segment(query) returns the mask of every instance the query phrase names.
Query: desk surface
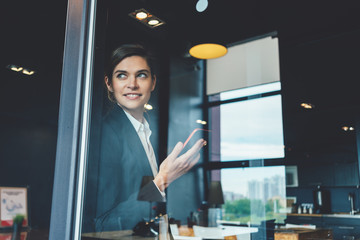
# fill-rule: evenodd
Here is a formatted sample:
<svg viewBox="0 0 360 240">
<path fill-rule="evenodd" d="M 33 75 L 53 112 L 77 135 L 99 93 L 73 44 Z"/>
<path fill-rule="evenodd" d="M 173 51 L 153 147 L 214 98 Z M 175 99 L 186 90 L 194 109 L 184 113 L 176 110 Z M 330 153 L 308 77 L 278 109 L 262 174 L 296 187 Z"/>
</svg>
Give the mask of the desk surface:
<svg viewBox="0 0 360 240">
<path fill-rule="evenodd" d="M 132 236 L 133 231 L 131 230 L 124 230 L 122 231 L 112 231 L 104 232 L 88 233 L 84 233 L 82 234 L 82 238 L 83 240 L 90 239 L 114 239 L 133 240 L 139 239 L 146 240 L 154 240 L 157 238 L 155 237 L 144 237 L 133 235 Z"/>
<path fill-rule="evenodd" d="M 132 235 L 132 230 L 125 230 L 121 231 L 110 231 L 106 232 L 88 233 L 84 233 L 82 234 L 82 238 L 83 240 L 90 239 L 88 240 L 95 239 L 114 239 L 135 240 L 139 239 L 146 240 L 154 240 L 158 238 L 154 237 L 146 237 L 136 236 Z M 235 235 L 248 233 L 249 235 L 251 232 L 255 232 L 258 230 L 254 228 L 232 227 L 225 227 L 221 229 L 223 235 L 223 239 L 228 240 L 232 240 L 237 239 Z M 194 235 L 194 230 L 191 228 L 186 227 L 188 226 L 181 226 L 177 229 L 179 230 L 179 236 L 193 237 Z"/>
</svg>

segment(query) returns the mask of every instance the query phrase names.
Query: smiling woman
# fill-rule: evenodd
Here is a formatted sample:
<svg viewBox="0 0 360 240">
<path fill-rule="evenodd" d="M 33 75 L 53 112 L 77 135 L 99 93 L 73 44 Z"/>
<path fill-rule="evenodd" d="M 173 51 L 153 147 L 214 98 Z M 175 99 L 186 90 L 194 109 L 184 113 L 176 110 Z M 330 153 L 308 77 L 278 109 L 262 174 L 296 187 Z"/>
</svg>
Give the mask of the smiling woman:
<svg viewBox="0 0 360 240">
<path fill-rule="evenodd" d="M 139 121 L 141 121 L 144 109 L 144 105 L 147 103 L 150 98 L 151 92 L 155 89 L 156 77 L 152 75 L 145 59 L 139 56 L 132 56 L 125 59 L 118 64 L 114 70 L 111 82 L 107 76 L 105 77 L 105 81 L 109 92 L 113 95 L 117 102 L 122 108 L 133 116 Z"/>
<path fill-rule="evenodd" d="M 158 163 L 150 139 L 152 133 L 148 121 L 144 116 L 145 106 L 148 102 L 156 84 L 156 77 L 153 70 L 154 60 L 149 53 L 143 46 L 131 44 L 121 46 L 114 51 L 111 57 L 109 66 L 106 71 L 104 78 L 109 100 L 114 103 L 112 107 L 102 120 L 100 150 L 98 162 L 98 179 L 92 183 L 96 186 L 87 186 L 97 188 L 96 204 L 90 200 L 85 207 L 96 207 L 95 226 L 95 232 L 133 229 L 137 223 L 142 221 L 149 213 L 149 202 L 165 202 L 165 190 L 173 181 L 187 172 L 197 163 L 200 157 L 199 151 L 206 142 L 202 139 L 198 140 L 188 151 L 181 155 L 184 143 L 178 142 L 174 149 L 158 168 Z M 163 213 L 164 206 L 158 205 L 158 213 Z M 150 215 L 148 221 L 152 220 Z"/>
<path fill-rule="evenodd" d="M 151 93 L 154 89 L 156 84 L 156 75 L 151 71 L 150 57 L 146 58 L 136 55 L 131 55 L 137 52 L 131 53 L 129 49 L 123 48 L 119 48 L 114 53 L 113 58 L 122 56 L 124 58 L 115 67 L 112 72 L 108 71 L 105 77 L 105 81 L 108 91 L 108 96 L 111 101 L 115 102 L 133 116 L 139 121 L 142 121 L 142 117 L 144 110 L 144 106 L 148 101 L 150 99 Z M 124 51 L 129 51 L 128 53 Z"/>
</svg>

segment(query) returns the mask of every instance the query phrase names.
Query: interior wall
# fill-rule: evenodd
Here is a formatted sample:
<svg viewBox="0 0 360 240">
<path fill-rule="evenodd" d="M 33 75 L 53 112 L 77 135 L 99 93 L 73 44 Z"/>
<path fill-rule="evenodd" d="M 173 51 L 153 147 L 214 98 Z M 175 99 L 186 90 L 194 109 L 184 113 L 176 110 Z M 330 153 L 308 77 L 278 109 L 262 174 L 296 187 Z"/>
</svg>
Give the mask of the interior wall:
<svg viewBox="0 0 360 240">
<path fill-rule="evenodd" d="M 3 2 L 0 11 L 1 20 L 0 69 L 0 186 L 19 187 L 28 187 L 29 224 L 34 229 L 49 229 L 50 217 L 57 138 L 57 128 L 62 67 L 62 62 L 67 5 L 67 1 L 57 1 L 50 4 L 46 1 L 30 1 L 15 0 Z M 10 63 L 37 71 L 31 76 L 12 71 L 6 68 Z"/>
<path fill-rule="evenodd" d="M 33 228 L 45 229 L 49 227 L 51 204 L 56 148 L 57 136 L 57 126 L 34 121 L 30 119 L 25 119 L 6 116 L 1 116 L 0 121 L 0 185 L 11 187 L 28 187 L 28 193 L 29 225 Z"/>
</svg>

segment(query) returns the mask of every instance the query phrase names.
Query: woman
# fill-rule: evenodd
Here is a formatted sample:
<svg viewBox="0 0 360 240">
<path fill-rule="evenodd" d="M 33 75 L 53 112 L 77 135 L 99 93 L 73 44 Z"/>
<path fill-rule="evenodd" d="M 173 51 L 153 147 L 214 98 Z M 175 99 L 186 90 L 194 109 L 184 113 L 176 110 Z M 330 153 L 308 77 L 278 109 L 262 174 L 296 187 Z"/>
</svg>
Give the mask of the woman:
<svg viewBox="0 0 360 240">
<path fill-rule="evenodd" d="M 153 176 L 154 180 L 147 183 L 140 193 L 143 199 L 149 198 L 153 201 L 164 201 L 165 191 L 169 184 L 192 168 L 198 161 L 200 157 L 199 150 L 207 143 L 202 139 L 198 140 L 190 150 L 180 156 L 179 155 L 183 148 L 183 144 L 178 142 L 171 153 L 161 164 L 158 168 L 154 152 L 149 139 L 151 134 L 149 125 L 144 117 L 144 105 L 148 102 L 156 84 L 156 77 L 153 71 L 154 65 L 152 58 L 143 46 L 130 44 L 121 46 L 113 52 L 110 62 L 105 74 L 105 82 L 110 100 L 115 103 L 113 109 L 105 116 L 102 127 L 102 136 L 99 171 L 96 227 L 97 231 L 132 229 L 149 211 L 149 203 L 145 201 L 137 201 L 143 176 Z"/>
</svg>

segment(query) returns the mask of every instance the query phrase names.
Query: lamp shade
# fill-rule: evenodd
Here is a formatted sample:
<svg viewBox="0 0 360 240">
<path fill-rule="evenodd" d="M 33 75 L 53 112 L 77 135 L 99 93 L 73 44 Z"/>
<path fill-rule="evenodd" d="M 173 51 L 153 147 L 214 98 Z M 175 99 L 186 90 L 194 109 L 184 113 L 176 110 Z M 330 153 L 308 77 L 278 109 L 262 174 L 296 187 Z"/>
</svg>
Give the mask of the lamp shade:
<svg viewBox="0 0 360 240">
<path fill-rule="evenodd" d="M 222 189 L 221 182 L 219 181 L 212 181 L 210 184 L 209 194 L 208 201 L 209 204 L 216 204 L 214 205 L 220 204 L 224 204 L 223 192 Z"/>
<path fill-rule="evenodd" d="M 224 56 L 227 52 L 227 48 L 224 46 L 219 44 L 213 43 L 202 43 L 204 44 L 199 44 L 192 47 L 189 51 L 190 55 L 196 58 L 201 59 L 209 59 L 218 58 Z"/>
</svg>

